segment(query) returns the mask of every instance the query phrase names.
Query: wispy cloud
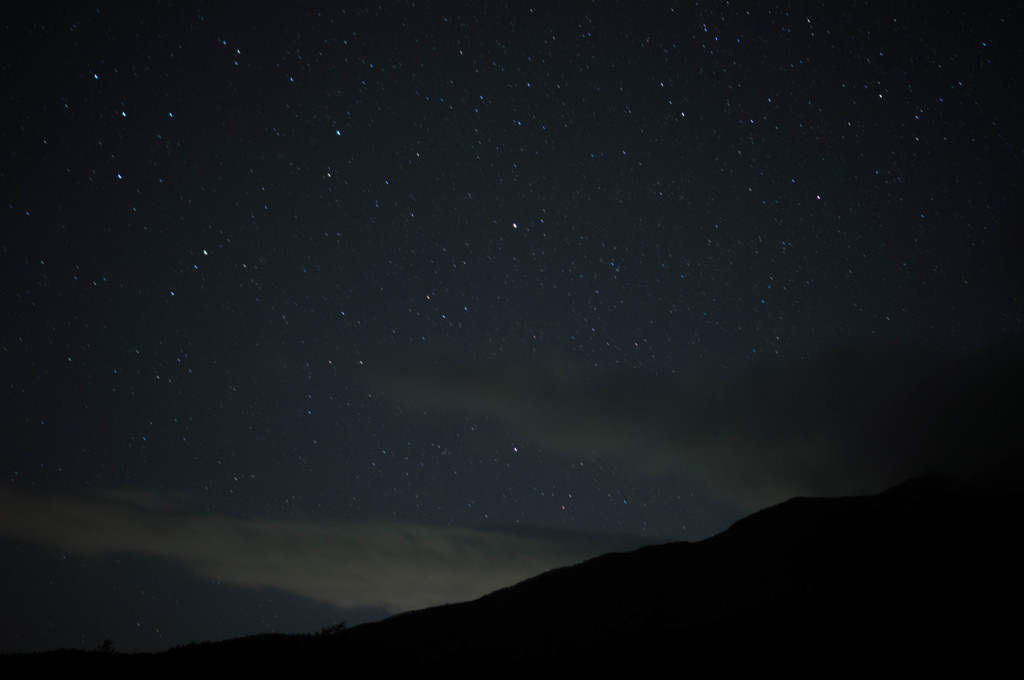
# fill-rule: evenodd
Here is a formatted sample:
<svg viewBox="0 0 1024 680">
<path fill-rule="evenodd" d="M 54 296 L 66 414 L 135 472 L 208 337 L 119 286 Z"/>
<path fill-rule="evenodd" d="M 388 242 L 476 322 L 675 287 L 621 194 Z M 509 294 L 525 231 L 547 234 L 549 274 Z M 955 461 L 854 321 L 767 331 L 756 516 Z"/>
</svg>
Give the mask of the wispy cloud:
<svg viewBox="0 0 1024 680">
<path fill-rule="evenodd" d="M 434 526 L 395 521 L 326 522 L 244 519 L 189 512 L 165 495 L 136 491 L 83 496 L 0 493 L 0 535 L 67 552 L 98 557 L 116 553 L 131 553 L 169 558 L 200 575 L 251 588 L 275 588 L 345 608 L 378 607 L 394 612 L 471 599 L 555 567 L 568 565 L 609 550 L 636 547 L 625 540 L 590 536 L 500 531 Z"/>
<path fill-rule="evenodd" d="M 711 489 L 751 509 L 799 495 L 827 495 L 877 492 L 912 475 L 925 473 L 970 474 L 1003 466 L 1015 447 L 1012 435 L 1021 399 L 1017 389 L 1022 372 L 1020 353 L 1010 346 L 958 362 L 895 351 L 844 352 L 806 363 L 774 367 L 726 377 L 695 376 L 670 382 L 590 375 L 526 366 L 407 365 L 377 374 L 374 386 L 395 401 L 431 411 L 470 412 L 491 416 L 557 454 L 607 456 L 645 473 L 678 474 L 700 479 Z"/>
</svg>

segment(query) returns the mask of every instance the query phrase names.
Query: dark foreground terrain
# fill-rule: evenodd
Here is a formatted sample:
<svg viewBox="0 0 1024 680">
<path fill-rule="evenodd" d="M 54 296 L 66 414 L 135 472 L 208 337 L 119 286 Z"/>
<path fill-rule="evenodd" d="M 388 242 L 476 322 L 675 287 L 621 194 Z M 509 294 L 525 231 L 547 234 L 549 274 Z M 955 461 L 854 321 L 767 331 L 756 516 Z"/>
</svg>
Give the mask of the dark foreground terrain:
<svg viewBox="0 0 1024 680">
<path fill-rule="evenodd" d="M 700 542 L 650 546 L 631 553 L 605 555 L 575 566 L 552 571 L 471 602 L 407 613 L 373 624 L 312 636 L 262 636 L 182 647 L 158 655 L 125 655 L 63 651 L 6 658 L 7 662 L 161 668 L 259 667 L 324 668 L 342 671 L 435 669 L 463 673 L 502 674 L 531 669 L 598 670 L 622 667 L 652 673 L 664 668 L 725 669 L 785 668 L 824 671 L 854 667 L 995 669 L 1015 660 L 1020 632 L 1022 558 L 1018 548 L 1021 493 L 996 495 L 969 493 L 934 478 L 912 481 L 877 496 L 828 499 L 797 498 L 747 517 L 719 536 Z"/>
</svg>

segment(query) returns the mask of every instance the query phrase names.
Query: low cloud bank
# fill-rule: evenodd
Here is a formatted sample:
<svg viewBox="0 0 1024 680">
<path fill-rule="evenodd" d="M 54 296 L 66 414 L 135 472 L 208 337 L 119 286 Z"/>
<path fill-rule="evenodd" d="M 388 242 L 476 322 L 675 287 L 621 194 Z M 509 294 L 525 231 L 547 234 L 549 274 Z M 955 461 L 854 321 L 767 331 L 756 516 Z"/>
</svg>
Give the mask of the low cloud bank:
<svg viewBox="0 0 1024 680">
<path fill-rule="evenodd" d="M 319 522 L 243 519 L 182 511 L 165 496 L 139 491 L 78 496 L 0 493 L 0 535 L 66 552 L 97 557 L 123 552 L 161 557 L 178 562 L 199 575 L 250 588 L 275 588 L 343 608 L 380 607 L 392 613 L 474 598 L 556 567 L 568 565 L 607 551 L 637 547 L 620 539 L 568 534 L 547 534 L 433 526 L 397 521 Z"/>
</svg>

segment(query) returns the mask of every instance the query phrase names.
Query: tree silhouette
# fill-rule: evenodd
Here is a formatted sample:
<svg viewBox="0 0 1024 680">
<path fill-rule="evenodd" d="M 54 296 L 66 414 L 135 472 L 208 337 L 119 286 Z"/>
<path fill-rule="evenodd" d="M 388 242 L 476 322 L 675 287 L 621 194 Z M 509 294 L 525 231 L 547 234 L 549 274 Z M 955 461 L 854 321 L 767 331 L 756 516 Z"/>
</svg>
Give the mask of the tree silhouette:
<svg viewBox="0 0 1024 680">
<path fill-rule="evenodd" d="M 332 636 L 340 633 L 347 629 L 347 621 L 341 621 L 339 623 L 324 627 L 318 634 L 320 636 Z"/>
</svg>

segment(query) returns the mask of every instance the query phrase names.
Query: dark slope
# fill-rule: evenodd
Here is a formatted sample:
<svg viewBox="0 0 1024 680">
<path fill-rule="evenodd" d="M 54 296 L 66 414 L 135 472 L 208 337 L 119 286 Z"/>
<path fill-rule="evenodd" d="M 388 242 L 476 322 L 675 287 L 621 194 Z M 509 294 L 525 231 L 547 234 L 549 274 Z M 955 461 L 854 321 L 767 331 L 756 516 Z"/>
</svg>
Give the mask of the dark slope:
<svg viewBox="0 0 1024 680">
<path fill-rule="evenodd" d="M 648 663 L 657 658 L 715 658 L 730 664 L 757 664 L 756 658 L 794 654 L 807 663 L 845 653 L 926 662 L 951 653 L 961 660 L 974 654 L 1006 655 L 1020 628 L 1001 613 L 1020 609 L 1021 589 L 1017 582 L 1024 562 L 1017 552 L 1016 516 L 1020 496 L 983 497 L 963 494 L 936 480 L 917 480 L 877 496 L 835 499 L 795 499 L 748 517 L 717 537 L 696 544 L 680 543 L 643 548 L 632 553 L 606 555 L 570 568 L 553 571 L 472 602 L 411 613 L 350 630 L 343 639 L 351 654 L 358 650 L 406 664 L 463 662 L 471 665 L 498 654 L 509 663 L 553 662 L 590 665 Z"/>
<path fill-rule="evenodd" d="M 603 556 L 544 574 L 474 601 L 413 612 L 331 635 L 311 636 L 268 635 L 179 648 L 160 655 L 110 658 L 115 665 L 181 667 L 221 663 L 256 667 L 327 663 L 330 669 L 353 671 L 384 668 L 501 674 L 540 668 L 599 670 L 630 668 L 650 672 L 665 664 L 696 664 L 693 668 L 761 669 L 766 666 L 812 671 L 877 664 L 936 668 L 953 666 L 991 668 L 1012 658 L 1022 626 L 1016 621 L 1022 600 L 1018 521 L 1021 493 L 995 496 L 967 493 L 935 478 L 912 481 L 877 496 L 828 499 L 798 498 L 754 514 L 716 537 L 697 543 L 674 543 Z"/>
</svg>

